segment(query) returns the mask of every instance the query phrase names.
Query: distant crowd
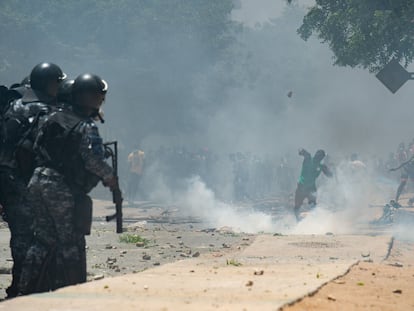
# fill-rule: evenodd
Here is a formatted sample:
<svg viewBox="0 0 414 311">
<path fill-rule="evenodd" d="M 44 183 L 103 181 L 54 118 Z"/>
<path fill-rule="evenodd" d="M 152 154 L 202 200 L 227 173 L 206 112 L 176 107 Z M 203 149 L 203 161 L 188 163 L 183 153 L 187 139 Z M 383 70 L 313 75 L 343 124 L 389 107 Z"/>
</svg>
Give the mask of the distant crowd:
<svg viewBox="0 0 414 311">
<path fill-rule="evenodd" d="M 140 151 L 143 160 L 138 160 L 138 149 L 130 153 L 128 159 L 129 166 L 128 189 L 128 196 L 131 200 L 137 198 L 143 199 L 147 198 L 145 189 L 153 189 L 153 185 L 147 185 L 148 181 L 156 179 L 172 191 L 179 190 L 187 179 L 198 175 L 208 188 L 219 194 L 223 192 L 223 183 L 231 184 L 231 199 L 239 201 L 259 199 L 273 195 L 277 192 L 289 192 L 294 188 L 296 179 L 294 166 L 288 161 L 289 157 L 275 158 L 268 156 L 261 156 L 248 152 L 238 152 L 219 155 L 207 148 L 191 150 L 184 148 L 169 148 L 162 147 L 146 152 Z M 142 165 L 140 169 L 135 168 Z"/>
<path fill-rule="evenodd" d="M 237 152 L 222 154 L 217 153 L 207 148 L 191 150 L 184 147 L 160 147 L 146 152 L 136 149 L 128 155 L 128 176 L 125 180 L 127 196 L 130 200 L 139 199 L 148 199 L 148 191 L 152 191 L 156 183 L 161 182 L 164 186 L 172 191 L 180 190 L 188 178 L 199 176 L 209 189 L 220 195 L 223 191 L 222 184 L 231 185 L 226 197 L 235 201 L 249 201 L 279 195 L 291 195 L 294 191 L 297 184 L 300 171 L 299 163 L 300 159 L 296 154 L 274 155 L 260 155 L 250 152 Z M 368 169 L 379 177 L 394 182 L 400 179 L 400 175 L 389 170 L 397 167 L 414 155 L 414 140 L 406 147 L 404 143 L 400 144 L 396 152 L 391 152 L 386 160 L 376 156 L 362 158 L 355 153 L 347 157 L 337 158 L 327 155 L 323 161 L 330 167 L 334 176 L 337 167 L 342 163 L 350 163 L 355 167 Z M 405 177 L 408 166 L 400 169 Z"/>
</svg>

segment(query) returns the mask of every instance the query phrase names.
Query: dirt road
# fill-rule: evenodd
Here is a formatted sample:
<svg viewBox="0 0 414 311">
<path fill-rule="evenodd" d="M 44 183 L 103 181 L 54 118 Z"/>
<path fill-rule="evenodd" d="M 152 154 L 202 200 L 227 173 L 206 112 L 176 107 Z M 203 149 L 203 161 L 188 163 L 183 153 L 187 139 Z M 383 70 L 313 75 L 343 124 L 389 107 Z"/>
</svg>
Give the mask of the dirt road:
<svg viewBox="0 0 414 311">
<path fill-rule="evenodd" d="M 414 296 L 412 296 L 414 280 L 414 242 L 400 241 L 396 240 L 394 244 L 390 257 L 385 261 L 378 263 L 362 262 L 355 266 L 343 277 L 339 278 L 323 287 L 313 295 L 300 300 L 289 307 L 283 308 L 283 311 L 316 310 L 322 311 L 335 310 L 368 310 L 399 311 L 414 310 Z"/>
<path fill-rule="evenodd" d="M 128 235 L 138 235 L 148 241 L 143 245 L 120 242 L 120 235 L 115 233 L 115 223 L 108 223 L 104 222 L 104 216 L 111 213 L 113 207 L 110 202 L 96 201 L 94 208 L 94 220 L 91 235 L 87 237 L 88 278 L 90 280 L 136 273 L 154 267 L 188 258 L 195 258 L 206 253 L 212 253 L 218 256 L 227 253 L 244 248 L 252 243 L 254 236 L 249 234 L 235 233 L 229 228 L 209 228 L 196 220 L 165 212 L 165 208 L 159 205 L 147 204 L 142 208 L 125 208 L 124 213 L 126 220 L 124 226 Z M 10 236 L 6 225 L 0 222 L 0 299 L 4 299 L 5 295 L 4 290 L 10 285 L 12 261 L 8 245 Z"/>
<path fill-rule="evenodd" d="M 126 222 L 125 227 L 130 235 L 137 234 L 149 241 L 145 245 L 120 242 L 119 236 L 114 233 L 114 224 L 103 223 L 102 217 L 110 212 L 105 202 L 98 202 L 92 234 L 88 239 L 88 269 L 91 282 L 78 286 L 65 288 L 55 292 L 21 298 L 0 303 L 0 310 L 195 310 L 373 310 L 411 310 L 414 305 L 413 297 L 410 293 L 414 279 L 414 244 L 399 238 L 393 239 L 388 228 L 367 228 L 364 234 L 338 235 L 331 233 L 320 235 L 288 235 L 270 234 L 254 235 L 235 233 L 229 228 L 210 228 L 196 219 L 190 219 L 156 206 L 125 209 Z M 8 235 L 5 227 L 0 232 L 0 287 L 7 287 L 10 277 L 8 270 L 11 266 L 7 244 Z"/>
</svg>

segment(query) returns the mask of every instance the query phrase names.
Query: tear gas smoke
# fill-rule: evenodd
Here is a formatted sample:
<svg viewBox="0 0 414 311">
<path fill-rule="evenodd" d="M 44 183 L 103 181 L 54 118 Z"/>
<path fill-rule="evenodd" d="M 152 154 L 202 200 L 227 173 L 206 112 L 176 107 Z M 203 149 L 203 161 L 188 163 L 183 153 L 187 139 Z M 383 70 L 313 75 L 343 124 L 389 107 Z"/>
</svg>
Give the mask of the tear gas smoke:
<svg viewBox="0 0 414 311">
<path fill-rule="evenodd" d="M 247 1 L 243 0 L 229 13 L 227 5 L 218 21 L 223 23 L 216 28 L 209 18 L 198 19 L 210 15 L 203 5 L 199 7 L 191 1 L 181 1 L 194 15 L 182 13 L 178 6 L 165 9 L 169 2 L 155 1 L 140 1 L 142 6 L 120 7 L 107 0 L 105 6 L 96 7 L 102 18 L 91 18 L 96 12 L 90 9 L 92 4 L 83 4 L 59 6 L 57 1 L 50 9 L 56 9 L 60 14 L 47 14 L 45 19 L 34 18 L 32 28 L 11 27 L 4 32 L 0 61 L 0 81 L 7 84 L 22 80 L 37 62 L 46 60 L 58 63 L 71 78 L 85 71 L 97 73 L 110 83 L 105 106 L 106 122 L 101 131 L 105 139 L 119 141 L 121 183 L 127 184 L 127 154 L 138 146 L 146 152 L 146 160 L 151 162 L 154 155 L 151 150 L 181 146 L 194 150 L 206 147 L 224 157 L 239 151 L 269 158 L 268 172 L 277 167 L 281 157 L 287 158 L 294 177 L 298 177 L 301 159 L 292 153 L 299 148 L 312 149 L 323 148 L 329 153 L 345 155 L 355 152 L 380 158 L 396 147 L 399 142 L 412 140 L 413 88 L 405 87 L 393 96 L 369 73 L 356 69 L 333 67 L 329 48 L 314 39 L 304 42 L 296 33 L 306 11 L 303 7 L 313 0 L 300 0 L 300 6 L 289 6 L 269 0 Z M 382 189 L 371 169 L 358 181 L 340 164 L 336 179 L 324 182 L 319 189 L 319 206 L 302 222 L 293 228 L 291 216 L 285 220 L 273 219 L 267 215 L 225 203 L 234 201 L 234 174 L 231 162 L 220 161 L 205 169 L 215 177 L 203 176 L 187 181 L 162 174 L 166 169 L 161 162 L 146 167 L 141 189 L 150 199 L 179 201 L 190 212 L 217 226 L 226 225 L 245 231 L 269 231 L 305 233 L 352 232 L 359 222 L 372 216 L 366 205 L 374 197 L 383 205 L 394 195 Z M 32 20 L 33 14 L 30 8 L 45 8 L 43 14 L 50 12 L 41 1 L 30 1 L 30 7 L 19 5 L 9 0 L 6 7 L 17 7 L 19 21 Z M 49 25 L 78 19 L 87 23 L 74 23 L 72 27 L 49 27 Z M 255 20 L 274 9 L 278 14 L 271 14 L 257 25 Z M 241 24 L 233 25 L 232 14 Z M 281 190 L 272 184 L 274 194 Z M 224 25 L 232 25 L 226 33 Z M 223 42 L 223 36 L 232 38 Z"/>
<path fill-rule="evenodd" d="M 271 216 L 264 213 L 255 211 L 237 206 L 232 204 L 224 203 L 216 198 L 214 192 L 207 188 L 205 184 L 201 181 L 199 177 L 194 177 L 188 180 L 188 187 L 181 197 L 179 203 L 182 208 L 191 215 L 202 218 L 207 224 L 217 228 L 224 227 L 231 227 L 234 231 L 239 232 L 253 233 L 262 232 L 274 232 L 275 228 Z"/>
<path fill-rule="evenodd" d="M 369 207 L 372 202 L 379 202 L 379 204 L 386 202 L 389 198 L 393 189 L 390 185 L 379 182 L 377 173 L 371 168 L 367 166 L 361 161 L 343 161 L 336 167 L 334 178 L 330 179 L 324 179 L 318 191 L 318 204 L 291 232 L 297 234 L 323 234 L 330 232 L 337 234 L 347 234 L 358 233 L 367 228 L 370 221 L 374 220 L 377 215 L 375 210 Z"/>
<path fill-rule="evenodd" d="M 184 180 L 180 190 L 176 191 L 169 189 L 165 184 L 160 183 L 155 187 L 156 191 L 151 194 L 151 199 L 173 202 L 179 207 L 181 212 L 185 215 L 201 218 L 205 224 L 216 228 L 225 227 L 231 227 L 234 231 L 252 233 L 264 232 L 271 233 L 278 232 L 288 234 L 323 234 L 330 232 L 337 234 L 351 234 L 360 232 L 367 228 L 368 223 L 377 217 L 375 209 L 369 208 L 370 202 L 385 202 L 395 187 L 378 181 L 376 173 L 360 161 L 344 161 L 337 167 L 335 177 L 323 180 L 318 193 L 318 205 L 308 213 L 302 221 L 296 224 L 290 207 L 281 207 L 285 212 L 283 217 L 276 218 L 270 213 L 257 211 L 245 204 L 239 205 L 225 202 L 216 197 L 215 192 L 208 188 L 199 176 L 194 177 Z"/>
</svg>

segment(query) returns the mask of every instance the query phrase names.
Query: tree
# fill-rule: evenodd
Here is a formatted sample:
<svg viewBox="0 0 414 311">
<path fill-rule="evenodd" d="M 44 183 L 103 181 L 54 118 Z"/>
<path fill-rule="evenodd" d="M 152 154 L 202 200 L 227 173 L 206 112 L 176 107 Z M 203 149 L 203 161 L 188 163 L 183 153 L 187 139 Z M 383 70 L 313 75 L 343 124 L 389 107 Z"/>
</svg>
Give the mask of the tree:
<svg viewBox="0 0 414 311">
<path fill-rule="evenodd" d="M 403 62 L 406 67 L 414 59 L 414 1 L 408 0 L 316 0 L 316 4 L 310 8 L 303 20 L 303 24 L 298 30 L 299 35 L 305 40 L 309 39 L 312 34 L 316 34 L 318 38 L 329 45 L 334 54 L 334 65 L 367 68 L 373 72 L 378 71 L 393 58 Z"/>
<path fill-rule="evenodd" d="M 149 134 L 173 134 L 178 131 L 193 132 L 197 126 L 190 114 L 195 101 L 193 90 L 194 79 L 215 63 L 234 41 L 234 33 L 240 26 L 230 18 L 234 0 L 85 0 L 67 1 L 45 0 L 1 0 L 0 5 L 0 84 L 10 84 L 23 79 L 35 64 L 41 61 L 55 61 L 72 78 L 84 71 L 90 71 L 100 75 L 108 81 L 110 88 L 108 95 L 108 103 L 105 108 L 107 115 L 111 115 L 106 125 L 114 124 L 113 135 L 140 140 L 137 136 L 144 137 Z"/>
</svg>

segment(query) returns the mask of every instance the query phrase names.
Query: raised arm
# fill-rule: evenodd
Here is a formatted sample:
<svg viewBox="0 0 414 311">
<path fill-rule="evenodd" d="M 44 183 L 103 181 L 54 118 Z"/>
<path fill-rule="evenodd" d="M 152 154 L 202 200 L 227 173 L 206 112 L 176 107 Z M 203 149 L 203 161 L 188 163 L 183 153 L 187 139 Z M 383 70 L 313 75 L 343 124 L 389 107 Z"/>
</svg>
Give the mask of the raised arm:
<svg viewBox="0 0 414 311">
<path fill-rule="evenodd" d="M 299 151 L 299 155 L 304 157 L 305 159 L 310 158 L 311 158 L 311 154 L 307 151 L 304 149 L 300 149 Z"/>
<path fill-rule="evenodd" d="M 412 157 L 405 162 L 404 162 L 399 166 L 396 168 L 392 168 L 388 171 L 395 171 L 400 169 L 405 166 L 409 163 L 414 159 L 414 154 Z"/>
<path fill-rule="evenodd" d="M 333 174 L 331 170 L 324 164 L 322 164 L 321 167 L 321 169 L 324 175 L 330 178 L 333 177 Z"/>
</svg>

